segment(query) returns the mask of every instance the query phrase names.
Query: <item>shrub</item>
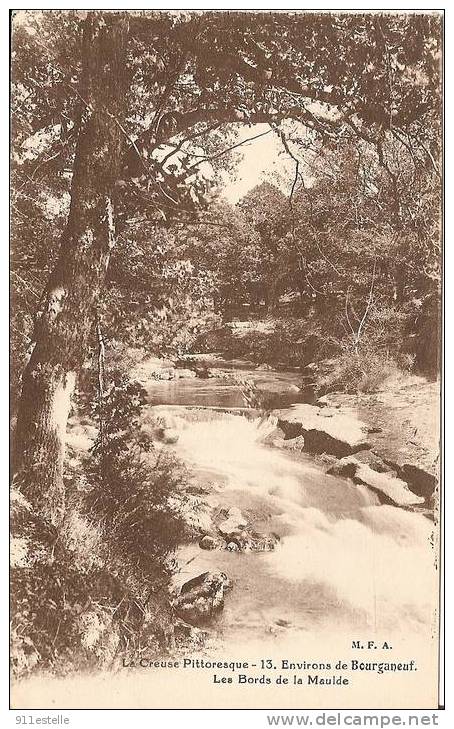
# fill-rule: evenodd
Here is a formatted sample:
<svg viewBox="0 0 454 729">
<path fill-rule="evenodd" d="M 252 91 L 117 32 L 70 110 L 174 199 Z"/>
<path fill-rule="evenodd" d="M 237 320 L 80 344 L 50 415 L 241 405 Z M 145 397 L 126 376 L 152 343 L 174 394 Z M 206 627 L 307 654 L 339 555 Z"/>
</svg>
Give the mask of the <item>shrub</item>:
<svg viewBox="0 0 454 729">
<path fill-rule="evenodd" d="M 185 500 L 184 489 L 186 473 L 182 465 L 172 456 L 154 448 L 150 435 L 141 429 L 140 416 L 146 400 L 146 393 L 139 383 L 133 382 L 124 374 L 117 374 L 102 402 L 102 427 L 91 451 L 84 461 L 84 471 L 88 486 L 85 497 L 85 509 L 90 518 L 98 521 L 108 537 L 108 543 L 112 558 L 131 564 L 144 576 L 152 572 L 155 579 L 166 579 L 166 557 L 174 550 L 184 533 L 184 525 L 182 515 Z"/>
<path fill-rule="evenodd" d="M 412 351 L 408 332 L 413 317 L 411 308 L 386 305 L 377 301 L 371 308 L 365 321 L 359 340 L 355 341 L 353 334 L 349 335 L 343 321 L 345 334 L 342 338 L 331 337 L 338 353 L 331 362 L 325 364 L 317 378 L 316 388 L 319 393 L 337 390 L 348 392 L 376 392 L 390 376 L 412 370 L 415 364 L 415 355 Z"/>
<path fill-rule="evenodd" d="M 185 485 L 184 474 L 179 466 L 168 456 L 151 453 L 145 458 L 134 445 L 109 457 L 109 465 L 99 466 L 99 462 L 87 466 L 87 476 L 90 486 L 86 496 L 86 506 L 88 517 L 99 521 L 108 539 L 107 547 L 108 559 L 120 569 L 124 566 L 126 579 L 130 578 L 129 567 L 133 564 L 139 580 L 152 577 L 164 586 L 168 576 L 166 559 L 182 540 L 186 529 L 182 515 L 185 499 L 182 487 Z"/>
<path fill-rule="evenodd" d="M 329 372 L 318 378 L 316 388 L 319 394 L 336 391 L 351 393 L 363 392 L 368 393 L 377 392 L 388 377 L 400 371 L 395 360 L 388 355 L 368 350 L 362 350 L 357 354 L 351 351 L 347 351 L 333 360 Z"/>
</svg>

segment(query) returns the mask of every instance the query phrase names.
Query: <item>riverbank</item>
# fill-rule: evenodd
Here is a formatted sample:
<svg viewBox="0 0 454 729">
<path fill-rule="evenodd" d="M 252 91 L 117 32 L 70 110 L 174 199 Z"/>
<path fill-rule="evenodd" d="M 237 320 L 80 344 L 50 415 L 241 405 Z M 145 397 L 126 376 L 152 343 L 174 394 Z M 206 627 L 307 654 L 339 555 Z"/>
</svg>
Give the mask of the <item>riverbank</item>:
<svg viewBox="0 0 454 729">
<path fill-rule="evenodd" d="M 275 413 L 284 439 L 276 438 L 275 444 L 289 448 L 294 438 L 295 447 L 315 454 L 324 454 L 334 457 L 328 466 L 328 472 L 348 477 L 378 492 L 384 502 L 421 511 L 430 517 L 434 514 L 438 492 L 440 437 L 439 383 L 428 382 L 420 377 L 408 376 L 386 381 L 384 387 L 376 393 L 332 393 L 319 398 L 313 406 L 299 405 Z"/>
<path fill-rule="evenodd" d="M 219 354 L 205 353 L 188 357 L 179 366 L 167 360 L 149 359 L 142 363 L 134 374 L 147 389 L 152 404 L 222 407 L 228 411 L 234 408 L 255 408 L 276 418 L 276 431 L 268 436 L 268 444 L 296 452 L 306 452 L 323 459 L 328 472 L 363 483 L 379 494 L 383 502 L 419 511 L 433 517 L 438 496 L 440 433 L 440 384 L 409 373 L 391 373 L 374 392 L 331 392 L 316 399 L 299 368 L 277 370 L 266 363 L 257 366 L 246 360 L 224 360 Z M 251 397 L 251 390 L 258 394 Z"/>
</svg>

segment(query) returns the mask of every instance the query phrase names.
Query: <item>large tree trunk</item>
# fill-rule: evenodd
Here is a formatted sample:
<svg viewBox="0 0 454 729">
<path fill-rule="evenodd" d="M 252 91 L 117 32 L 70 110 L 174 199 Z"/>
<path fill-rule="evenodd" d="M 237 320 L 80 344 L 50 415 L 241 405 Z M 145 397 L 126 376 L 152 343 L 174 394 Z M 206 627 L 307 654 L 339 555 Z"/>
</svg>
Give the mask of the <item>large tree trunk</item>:
<svg viewBox="0 0 454 729">
<path fill-rule="evenodd" d="M 75 157 L 71 191 L 71 203 L 67 226 L 62 236 L 59 258 L 48 282 L 36 319 L 33 350 L 23 376 L 22 390 L 15 436 L 14 472 L 18 474 L 19 486 L 38 512 L 57 524 L 64 512 L 63 463 L 67 420 L 76 377 L 85 356 L 96 301 L 103 286 L 111 249 L 115 241 L 115 184 L 118 178 L 126 143 L 122 127 L 128 87 L 126 68 L 126 50 L 128 30 L 126 15 L 117 13 L 89 13 L 84 23 L 83 42 L 83 75 L 79 95 L 84 107 L 81 118 Z"/>
</svg>

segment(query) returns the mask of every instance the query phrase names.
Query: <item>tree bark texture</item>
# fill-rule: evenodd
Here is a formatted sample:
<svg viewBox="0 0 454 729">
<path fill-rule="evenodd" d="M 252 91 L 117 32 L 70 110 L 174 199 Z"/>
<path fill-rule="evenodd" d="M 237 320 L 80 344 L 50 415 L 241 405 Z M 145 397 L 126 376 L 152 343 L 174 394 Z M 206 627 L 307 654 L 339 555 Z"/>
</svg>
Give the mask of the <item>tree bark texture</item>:
<svg viewBox="0 0 454 729">
<path fill-rule="evenodd" d="M 77 374 L 85 356 L 97 298 L 103 287 L 111 250 L 115 242 L 115 183 L 119 176 L 127 140 L 122 130 L 128 89 L 126 62 L 128 22 L 124 14 L 90 12 L 84 22 L 83 37 L 83 74 L 79 95 L 83 105 L 76 148 L 71 189 L 71 204 L 66 228 L 62 235 L 59 257 L 44 292 L 35 323 L 34 342 L 30 358 L 23 375 L 22 390 L 14 443 L 14 471 L 17 475 L 18 485 L 36 510 L 54 523 L 59 523 L 64 513 L 63 465 L 66 427 Z"/>
</svg>

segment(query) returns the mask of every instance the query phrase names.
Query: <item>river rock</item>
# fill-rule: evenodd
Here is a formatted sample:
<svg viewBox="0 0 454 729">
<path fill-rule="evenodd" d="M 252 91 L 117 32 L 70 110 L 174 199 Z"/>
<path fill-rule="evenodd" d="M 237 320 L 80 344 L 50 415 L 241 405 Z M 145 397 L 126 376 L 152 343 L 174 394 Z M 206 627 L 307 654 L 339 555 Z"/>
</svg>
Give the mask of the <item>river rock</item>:
<svg viewBox="0 0 454 729">
<path fill-rule="evenodd" d="M 278 619 L 274 622 L 280 627 L 282 627 L 287 628 L 291 626 L 291 622 L 285 619 Z"/>
<path fill-rule="evenodd" d="M 241 551 L 246 551 L 250 546 L 250 535 L 243 530 L 237 530 L 237 531 L 230 533 L 227 539 L 227 548 L 230 551 L 234 550 L 236 546 L 236 548 Z"/>
<path fill-rule="evenodd" d="M 337 476 L 349 478 L 353 478 L 359 465 L 359 463 L 354 456 L 347 456 L 338 460 L 332 465 L 327 469 L 327 474 Z"/>
<path fill-rule="evenodd" d="M 205 644 L 209 634 L 206 630 L 201 629 L 184 622 L 183 620 L 177 620 L 174 629 L 174 634 L 178 641 L 180 649 L 183 642 L 185 650 L 193 653 L 202 649 Z"/>
<path fill-rule="evenodd" d="M 233 506 L 228 509 L 227 513 L 229 518 L 238 520 L 238 524 L 244 524 L 244 526 L 247 522 L 244 517 L 241 511 L 238 506 Z"/>
<path fill-rule="evenodd" d="M 175 369 L 171 369 L 164 369 L 156 371 L 151 374 L 151 378 L 155 380 L 163 381 L 167 381 L 175 379 Z"/>
<path fill-rule="evenodd" d="M 231 507 L 228 512 L 228 518 L 224 521 L 220 523 L 218 527 L 219 531 L 224 537 L 228 537 L 233 534 L 237 532 L 247 525 L 247 519 L 244 518 L 240 510 L 236 507 Z"/>
<path fill-rule="evenodd" d="M 427 503 L 431 503 L 433 494 L 439 477 L 439 459 L 440 423 L 439 412 L 440 382 L 427 382 L 423 377 L 414 375 L 405 375 L 389 381 L 383 391 L 367 394 L 330 393 L 328 397 L 329 405 L 340 405 L 342 412 L 358 416 L 368 424 L 367 440 L 371 443 L 371 449 L 385 463 L 387 468 L 395 471 L 398 477 L 407 483 L 410 489 L 419 496 L 424 496 Z"/>
<path fill-rule="evenodd" d="M 255 368 L 258 371 L 268 371 L 273 370 L 273 367 L 270 365 L 266 363 L 263 363 Z"/>
<path fill-rule="evenodd" d="M 218 368 L 208 368 L 206 376 L 210 379 L 220 379 L 230 383 L 234 383 L 239 381 L 239 375 L 232 371 L 228 371 L 222 370 Z"/>
<path fill-rule="evenodd" d="M 263 552 L 272 551 L 274 550 L 279 541 L 279 537 L 273 534 L 269 535 L 262 534 L 254 532 L 252 536 L 250 547 L 251 551 Z"/>
<path fill-rule="evenodd" d="M 262 534 L 254 531 L 250 532 L 242 530 L 230 534 L 227 540 L 227 549 L 230 551 L 239 551 L 244 552 L 248 551 L 259 552 L 273 551 L 280 538 L 273 534 L 271 535 Z"/>
<path fill-rule="evenodd" d="M 327 406 L 322 408 L 306 404 L 296 404 L 286 409 L 274 411 L 278 418 L 278 425 L 285 433 L 287 438 L 293 438 L 302 435 L 305 441 L 304 450 L 314 453 L 327 453 L 342 457 L 371 447 L 367 440 L 367 426 L 351 414 L 344 414 L 336 409 Z"/>
<path fill-rule="evenodd" d="M 389 468 L 394 470 L 398 477 L 406 481 L 413 492 L 425 498 L 428 503 L 432 500 L 438 484 L 438 480 L 433 462 L 426 466 L 428 459 L 426 453 L 416 451 L 412 454 L 413 462 L 408 462 L 409 455 L 405 448 L 401 448 L 401 452 L 396 451 L 392 452 L 390 448 L 380 448 L 383 459 Z"/>
<path fill-rule="evenodd" d="M 240 549 L 238 545 L 235 541 L 229 541 L 226 547 L 227 550 L 231 552 L 234 551 L 240 551 Z"/>
<path fill-rule="evenodd" d="M 346 456 L 334 462 L 326 472 L 331 475 L 348 477 L 352 478 L 356 473 L 356 471 L 360 464 L 368 465 L 372 469 L 380 473 L 390 472 L 391 470 L 389 466 L 385 464 L 381 458 L 372 451 L 368 450 L 357 452 L 354 456 Z M 392 475 L 397 475 L 394 471 Z"/>
<path fill-rule="evenodd" d="M 180 368 L 176 369 L 175 368 L 174 375 L 175 373 L 175 378 L 182 379 L 193 379 L 197 377 L 197 375 L 195 371 L 190 369 Z"/>
<path fill-rule="evenodd" d="M 432 474 L 414 464 L 404 463 L 399 470 L 398 474 L 406 481 L 409 483 L 412 491 L 430 501 L 433 497 L 437 487 L 438 479 Z"/>
<path fill-rule="evenodd" d="M 305 446 L 305 437 L 300 435 L 294 438 L 286 439 L 279 444 L 284 448 L 288 450 L 299 452 L 303 451 Z"/>
<path fill-rule="evenodd" d="M 260 442 L 264 445 L 276 447 L 283 447 L 285 442 L 285 434 L 283 430 L 276 427 L 272 431 L 262 438 Z"/>
<path fill-rule="evenodd" d="M 397 506 L 410 506 L 424 503 L 425 499 L 413 493 L 408 487 L 407 483 L 390 473 L 378 473 L 365 464 L 359 464 L 356 470 L 354 477 L 355 482 L 363 484 L 379 493 L 385 503 L 390 503 Z"/>
<path fill-rule="evenodd" d="M 334 402 L 328 394 L 325 394 L 317 399 L 316 401 L 316 405 L 324 408 L 325 407 L 330 407 L 339 408 L 342 406 L 339 404 Z"/>
<path fill-rule="evenodd" d="M 168 380 L 172 380 L 176 379 L 177 375 L 176 374 L 176 369 L 170 369 L 165 371 L 164 371 L 161 379 Z"/>
<path fill-rule="evenodd" d="M 199 547 L 205 550 L 210 550 L 221 549 L 225 546 L 225 542 L 216 537 L 210 535 L 206 535 L 200 539 L 199 543 Z"/>
<path fill-rule="evenodd" d="M 372 450 L 364 450 L 356 453 L 354 457 L 359 461 L 369 466 L 374 470 L 380 473 L 384 473 L 392 471 L 394 476 L 397 474 L 392 470 L 388 464 L 386 464 L 380 456 Z"/>
<path fill-rule="evenodd" d="M 196 367 L 195 370 L 196 377 L 203 379 L 207 379 L 209 376 L 208 372 L 208 368 L 205 366 L 201 366 L 203 367 Z"/>
<path fill-rule="evenodd" d="M 131 379 L 135 379 L 142 383 L 145 383 L 151 379 L 169 379 L 168 373 L 173 371 L 175 364 L 172 360 L 156 357 L 150 357 L 137 364 L 130 372 Z"/>
<path fill-rule="evenodd" d="M 363 484 L 379 493 L 383 502 L 399 506 L 411 506 L 423 503 L 425 499 L 413 492 L 405 481 L 397 477 L 395 472 L 390 470 L 379 457 L 370 452 L 363 452 L 341 459 L 327 470 L 327 474 L 352 478 L 357 483 Z"/>
<path fill-rule="evenodd" d="M 184 583 L 178 596 L 173 602 L 173 606 L 178 616 L 190 623 L 206 622 L 224 607 L 224 593 L 231 585 L 230 581 L 225 573 L 221 572 L 205 572 L 195 577 Z"/>
</svg>

